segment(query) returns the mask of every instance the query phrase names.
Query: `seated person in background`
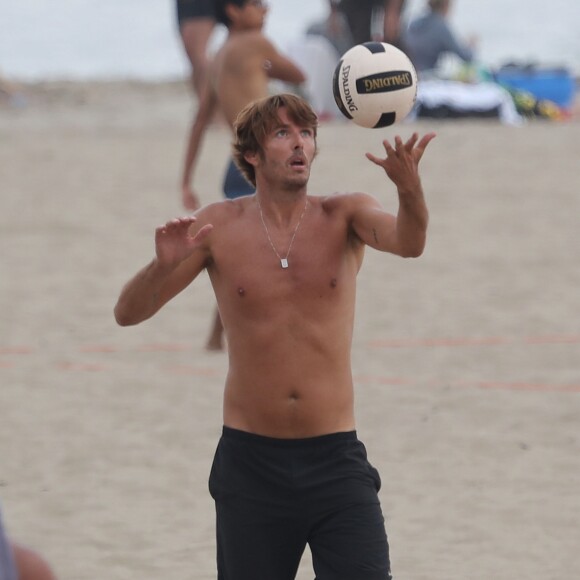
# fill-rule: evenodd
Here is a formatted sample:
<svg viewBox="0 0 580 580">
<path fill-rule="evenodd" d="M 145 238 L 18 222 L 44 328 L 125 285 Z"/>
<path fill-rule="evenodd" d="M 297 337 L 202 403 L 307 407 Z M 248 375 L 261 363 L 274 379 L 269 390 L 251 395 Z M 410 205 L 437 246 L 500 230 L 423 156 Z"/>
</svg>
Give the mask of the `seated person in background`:
<svg viewBox="0 0 580 580">
<path fill-rule="evenodd" d="M 466 43 L 458 40 L 446 20 L 450 9 L 451 0 L 428 0 L 428 13 L 411 21 L 407 29 L 403 34 L 403 44 L 418 73 L 437 69 L 441 57 L 446 54 L 453 54 L 469 64 L 473 60 L 476 41 L 475 37 Z"/>
<path fill-rule="evenodd" d="M 428 0 L 428 12 L 422 16 L 412 20 L 403 35 L 404 45 L 422 81 L 418 85 L 416 102 L 409 119 L 418 118 L 478 118 L 497 119 L 506 124 L 518 125 L 523 121 L 517 112 L 510 94 L 502 87 L 486 78 L 473 68 L 475 39 L 464 44 L 456 38 L 447 21 L 451 0 Z M 454 55 L 469 65 L 472 72 L 451 78 L 442 69 L 441 56 Z"/>
</svg>

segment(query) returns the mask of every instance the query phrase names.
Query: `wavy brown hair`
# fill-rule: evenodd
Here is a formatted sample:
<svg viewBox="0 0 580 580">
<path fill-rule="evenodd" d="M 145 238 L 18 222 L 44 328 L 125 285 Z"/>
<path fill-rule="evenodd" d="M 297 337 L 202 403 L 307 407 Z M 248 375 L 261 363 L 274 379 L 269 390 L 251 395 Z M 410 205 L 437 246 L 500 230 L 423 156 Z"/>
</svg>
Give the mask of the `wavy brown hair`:
<svg viewBox="0 0 580 580">
<path fill-rule="evenodd" d="M 301 97 L 288 93 L 283 93 L 260 99 L 249 104 L 239 113 L 234 124 L 233 158 L 236 164 L 247 180 L 255 186 L 256 182 L 255 169 L 245 158 L 246 154 L 258 153 L 263 156 L 263 144 L 267 135 L 279 124 L 278 110 L 282 107 L 286 108 L 290 120 L 298 126 L 312 129 L 316 140 L 318 121 L 318 117 L 309 104 Z"/>
</svg>

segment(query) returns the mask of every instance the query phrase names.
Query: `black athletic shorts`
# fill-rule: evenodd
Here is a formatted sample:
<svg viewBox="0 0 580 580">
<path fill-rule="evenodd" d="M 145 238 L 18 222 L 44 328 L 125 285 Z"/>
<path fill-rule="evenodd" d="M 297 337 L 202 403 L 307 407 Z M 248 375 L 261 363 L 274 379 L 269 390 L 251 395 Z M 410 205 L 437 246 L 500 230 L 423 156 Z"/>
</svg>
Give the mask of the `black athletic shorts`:
<svg viewBox="0 0 580 580">
<path fill-rule="evenodd" d="M 378 496 L 380 480 L 377 470 L 368 462 L 365 448 L 354 431 L 304 439 L 274 439 L 224 427 L 211 470 L 209 487 L 216 504 L 218 580 L 294 580 L 306 543 L 310 548 L 317 580 L 391 580 L 388 542 Z"/>
<path fill-rule="evenodd" d="M 216 19 L 215 0 L 176 0 L 177 4 L 177 19 L 179 24 L 189 19 L 208 18 Z"/>
</svg>

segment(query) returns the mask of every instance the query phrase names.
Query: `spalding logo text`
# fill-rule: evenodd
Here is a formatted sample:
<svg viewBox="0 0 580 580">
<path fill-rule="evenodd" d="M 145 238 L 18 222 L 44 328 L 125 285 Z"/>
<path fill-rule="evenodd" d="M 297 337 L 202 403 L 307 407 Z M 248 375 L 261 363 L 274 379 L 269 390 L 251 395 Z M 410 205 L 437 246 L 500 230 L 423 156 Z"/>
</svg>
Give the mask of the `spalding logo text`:
<svg viewBox="0 0 580 580">
<path fill-rule="evenodd" d="M 358 109 L 353 101 L 351 93 L 348 84 L 350 69 L 351 67 L 348 65 L 342 69 L 342 82 L 346 104 L 350 112 L 351 111 L 358 111 Z"/>
<path fill-rule="evenodd" d="M 357 93 L 362 94 L 380 93 L 401 90 L 413 86 L 413 78 L 410 72 L 406 71 L 391 71 L 386 73 L 379 73 L 360 78 L 356 80 L 356 85 Z"/>
</svg>

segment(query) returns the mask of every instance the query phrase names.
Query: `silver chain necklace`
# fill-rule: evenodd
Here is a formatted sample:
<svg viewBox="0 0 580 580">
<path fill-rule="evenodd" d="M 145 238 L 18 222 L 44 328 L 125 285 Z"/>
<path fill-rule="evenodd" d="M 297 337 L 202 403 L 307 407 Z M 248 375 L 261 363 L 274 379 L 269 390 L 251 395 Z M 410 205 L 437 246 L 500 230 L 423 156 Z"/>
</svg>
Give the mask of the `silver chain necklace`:
<svg viewBox="0 0 580 580">
<path fill-rule="evenodd" d="M 295 228 L 289 244 L 288 250 L 286 254 L 286 257 L 282 258 L 273 243 L 264 219 L 262 210 L 261 205 L 258 198 L 256 198 L 259 210 L 262 223 L 269 242 L 275 254 L 280 261 L 281 267 L 285 269 L 289 266 L 288 258 L 296 235 L 303 218 L 306 212 L 308 205 L 308 198 L 306 198 L 306 202 L 302 213 Z"/>
</svg>

